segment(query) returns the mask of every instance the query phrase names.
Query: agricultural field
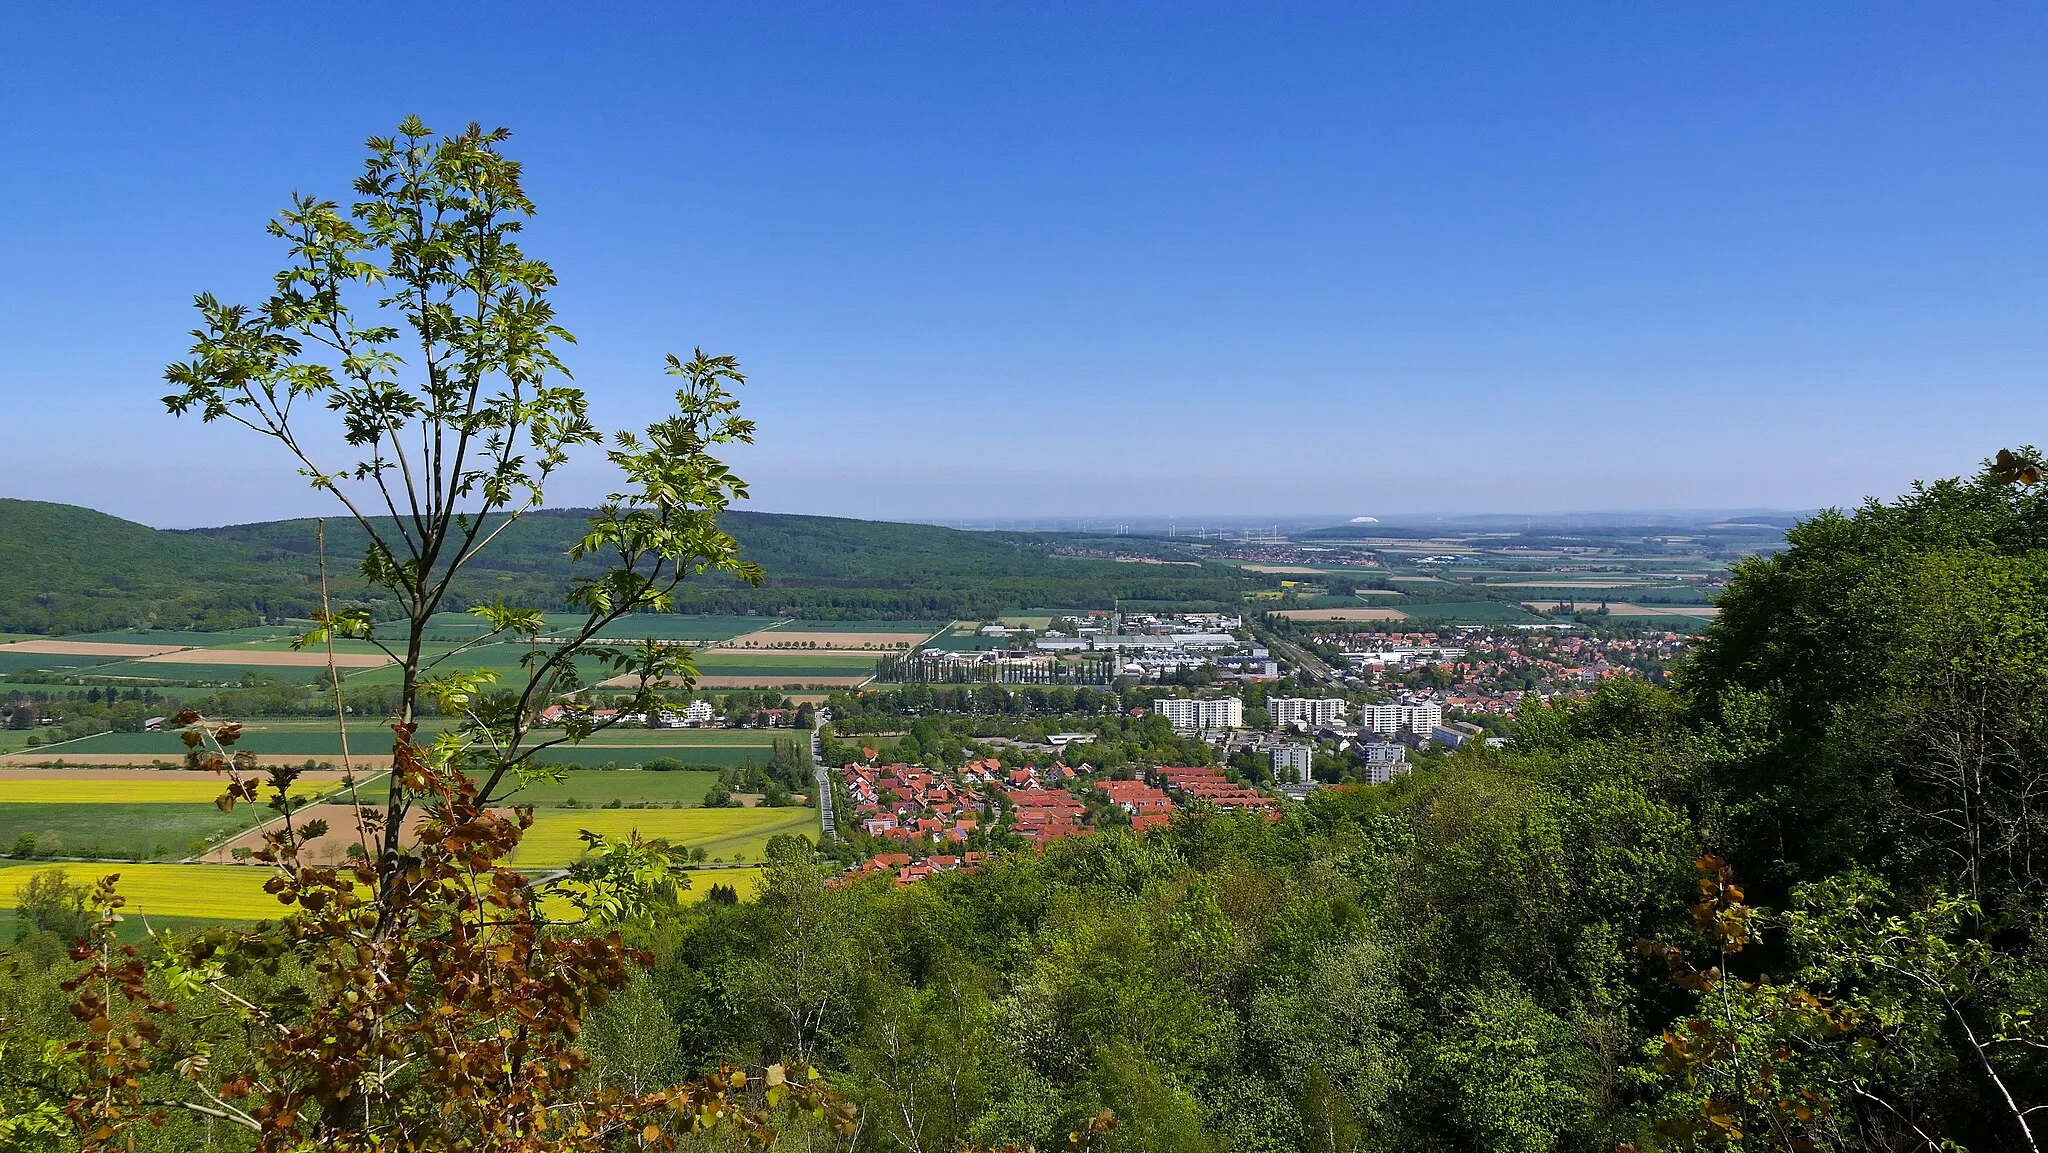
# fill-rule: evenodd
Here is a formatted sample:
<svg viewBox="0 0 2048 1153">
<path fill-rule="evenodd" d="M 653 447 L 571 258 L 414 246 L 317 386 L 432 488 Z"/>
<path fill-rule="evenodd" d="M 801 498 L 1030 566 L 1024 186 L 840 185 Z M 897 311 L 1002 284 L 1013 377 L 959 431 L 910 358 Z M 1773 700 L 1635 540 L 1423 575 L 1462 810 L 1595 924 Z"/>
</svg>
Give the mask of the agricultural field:
<svg viewBox="0 0 2048 1153">
<path fill-rule="evenodd" d="M 537 781 L 526 784 L 506 797 L 507 803 L 557 809 L 574 802 L 576 808 L 598 808 L 611 803 L 697 806 L 719 775 L 712 771 L 630 772 L 571 769 L 563 781 Z"/>
<path fill-rule="evenodd" d="M 749 650 L 806 650 L 826 652 L 877 652 L 898 651 L 915 646 L 932 634 L 869 630 L 802 630 L 791 628 L 766 630 L 715 643 L 706 652 L 727 652 Z"/>
<path fill-rule="evenodd" d="M 583 829 L 620 837 L 636 831 L 644 838 L 661 838 L 673 845 L 703 849 L 710 858 L 726 861 L 761 861 L 768 839 L 780 833 L 802 833 L 816 840 L 819 818 L 816 811 L 808 808 L 767 808 L 715 809 L 689 808 L 681 809 L 549 809 L 536 811 L 534 823 L 512 856 L 512 863 L 524 868 L 563 867 L 579 858 L 585 850 L 579 834 Z"/>
<path fill-rule="evenodd" d="M 694 662 L 702 676 L 767 676 L 788 674 L 836 676 L 865 675 L 873 671 L 877 655 L 810 655 L 769 651 L 763 652 L 735 652 L 728 650 L 715 650 L 700 653 Z"/>
<path fill-rule="evenodd" d="M 274 815 L 269 809 L 240 806 L 231 814 L 223 814 L 210 800 L 200 803 L 61 802 L 45 799 L 24 803 L 0 799 L 0 849 L 15 856 L 78 857 L 105 859 L 175 861 L 201 854 L 212 844 L 237 836 Z M 221 784 L 212 784 L 213 795 L 219 795 Z M 13 791 L 0 785 L 0 797 Z"/>
<path fill-rule="evenodd" d="M 243 921 L 275 918 L 285 911 L 276 898 L 262 890 L 272 871 L 258 867 L 143 863 L 99 864 L 64 863 L 63 867 L 75 883 L 114 873 L 120 877 L 119 890 L 129 901 L 123 913 L 132 917 L 160 915 L 218 920 Z M 0 906 L 14 907 L 17 891 L 33 874 L 54 866 L 40 862 L 0 866 Z"/>
<path fill-rule="evenodd" d="M 1280 610 L 1274 615 L 1297 621 L 1397 621 L 1407 619 L 1409 613 L 1398 609 L 1360 605 L 1356 607 L 1309 608 Z"/>
<path fill-rule="evenodd" d="M 1525 622 L 1535 619 L 1518 605 L 1499 601 L 1475 600 L 1409 605 L 1407 613 L 1410 619 L 1439 620 L 1452 623 L 1492 623 Z"/>
<path fill-rule="evenodd" d="M 24 855 L 128 859 L 178 860 L 204 852 L 208 846 L 244 832 L 275 815 L 267 807 L 242 805 L 225 814 L 214 803 L 224 790 L 224 778 L 211 774 L 125 770 L 0 769 L 0 851 Z M 294 782 L 290 792 L 306 800 L 338 789 L 338 773 L 309 773 Z"/>
<path fill-rule="evenodd" d="M 535 756 L 535 764 L 567 766 L 634 765 L 662 759 L 675 761 L 685 765 L 707 769 L 727 767 L 749 760 L 764 764 L 768 762 L 771 750 L 764 746 L 699 746 L 659 747 L 628 745 L 565 744 L 543 750 Z"/>
<path fill-rule="evenodd" d="M 799 632 L 868 632 L 909 633 L 928 636 L 950 627 L 953 622 L 941 620 L 907 621 L 851 620 L 842 621 L 801 619 L 789 621 L 785 627 Z M 1050 621 L 1051 615 L 1046 615 L 1045 620 Z"/>
<path fill-rule="evenodd" d="M 152 806 L 159 805 L 206 804 L 209 808 L 224 789 L 225 775 L 185 771 L 155 772 L 140 770 L 0 770 L 0 805 L 72 804 L 85 806 L 115 804 Z M 338 773 L 307 773 L 294 780 L 288 790 L 295 797 L 316 797 L 340 787 Z"/>
<path fill-rule="evenodd" d="M 565 765 L 634 764 L 667 757 L 694 766 L 723 767 L 749 760 L 767 762 L 775 740 L 803 740 L 804 734 L 772 729 L 653 729 L 621 727 L 602 731 L 581 745 L 563 744 L 541 752 L 539 762 Z M 145 765 L 182 762 L 185 748 L 176 733 L 108 733 L 32 748 L 0 744 L 0 780 L 7 765 L 62 763 L 81 766 Z M 309 760 L 333 767 L 341 760 L 341 742 L 330 721 L 300 720 L 248 722 L 240 748 L 258 756 L 259 764 L 297 764 Z M 350 747 L 354 764 L 375 770 L 389 766 L 390 734 L 372 722 L 351 726 Z M 422 739 L 430 738 L 448 722 L 431 720 L 422 727 Z M 538 740 L 552 739 L 560 735 L 543 729 L 535 735 Z M 31 735 L 0 730 L 0 738 Z"/>
</svg>

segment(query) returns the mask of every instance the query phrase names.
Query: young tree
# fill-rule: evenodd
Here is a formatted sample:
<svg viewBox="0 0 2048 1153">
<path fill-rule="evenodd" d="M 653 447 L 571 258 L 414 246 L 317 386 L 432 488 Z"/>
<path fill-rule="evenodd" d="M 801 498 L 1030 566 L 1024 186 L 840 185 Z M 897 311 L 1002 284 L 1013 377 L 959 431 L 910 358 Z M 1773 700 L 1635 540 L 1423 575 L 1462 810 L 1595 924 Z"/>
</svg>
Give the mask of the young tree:
<svg viewBox="0 0 2048 1153">
<path fill-rule="evenodd" d="M 368 540 L 361 575 L 400 610 L 395 624 L 326 605 L 303 644 L 332 650 L 336 638 L 364 640 L 391 656 L 398 673 L 388 787 L 374 807 L 356 797 L 353 864 L 326 869 L 301 862 L 300 845 L 328 830 L 293 816 L 284 800 L 296 769 L 271 769 L 261 783 L 235 724 L 182 714 L 189 763 L 225 774 L 224 810 L 268 796 L 282 816 L 255 857 L 277 870 L 267 887 L 292 915 L 247 931 L 211 931 L 150 970 L 111 933 L 122 902 L 110 877 L 95 892 L 95 919 L 73 956 L 86 967 L 70 984 L 87 1034 L 67 1047 L 74 1079 L 66 1108 L 87 1151 L 127 1143 L 132 1127 L 179 1111 L 250 1129 L 259 1148 L 551 1150 L 670 1147 L 678 1134 L 729 1123 L 758 1138 L 770 1134 L 767 1106 L 789 1100 L 846 1125 L 851 1117 L 804 1068 L 771 1067 L 762 1079 L 732 1069 L 668 1090 L 613 1076 L 582 1085 L 581 1020 L 631 981 L 637 958 L 611 927 L 680 884 L 684 852 L 661 843 L 584 834 L 592 852 L 565 876 L 539 886 L 503 864 L 532 815 L 498 804 L 536 769 L 535 753 L 605 725 L 573 696 L 580 660 L 610 670 L 644 712 L 663 683 L 693 676 L 687 648 L 657 643 L 600 644 L 600 633 L 635 613 L 669 611 L 681 581 L 712 570 L 759 583 L 717 515 L 747 490 L 714 453 L 754 435 L 730 390 L 744 379 L 732 357 L 669 358 L 677 412 L 638 433 L 616 433 L 605 455 L 624 477 L 570 553 L 591 567 L 565 592 L 580 621 L 551 638 L 539 609 L 495 603 L 470 608 L 489 625 L 481 640 L 527 638 L 529 651 L 516 678 L 460 667 L 467 644 L 439 653 L 427 646 L 428 621 L 453 601 L 457 577 L 523 514 L 541 506 L 546 483 L 576 452 L 602 443 L 559 356 L 571 341 L 548 301 L 556 275 L 518 244 L 533 209 L 500 128 L 439 138 L 413 117 L 393 136 L 373 139 L 351 208 L 301 194 L 269 227 L 289 251 L 268 298 L 253 308 L 202 295 L 191 360 L 168 368 L 170 412 L 235 422 L 282 447 L 313 487 L 334 497 Z M 556 703 L 569 709 L 558 736 L 533 739 L 538 712 Z M 429 741 L 417 723 L 427 701 L 458 723 Z M 204 1013 L 179 1015 L 178 1002 L 203 1002 Z"/>
</svg>

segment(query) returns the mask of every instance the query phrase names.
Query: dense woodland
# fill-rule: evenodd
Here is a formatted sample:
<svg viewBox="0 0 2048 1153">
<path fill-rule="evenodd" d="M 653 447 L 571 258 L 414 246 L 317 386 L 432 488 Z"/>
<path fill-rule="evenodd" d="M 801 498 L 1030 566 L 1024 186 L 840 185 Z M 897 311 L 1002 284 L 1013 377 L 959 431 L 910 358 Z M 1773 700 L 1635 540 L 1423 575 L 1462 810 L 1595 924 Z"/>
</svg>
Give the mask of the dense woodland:
<svg viewBox="0 0 2048 1153">
<path fill-rule="evenodd" d="M 746 553 L 773 575 L 761 588 L 713 575 L 679 599 L 680 612 L 778 612 L 822 618 L 881 619 L 984 618 L 1030 606 L 1107 607 L 1114 601 L 1215 607 L 1235 603 L 1250 579 L 1233 566 L 1127 564 L 1081 554 L 1112 543 L 1077 534 L 972 532 L 933 526 L 735 511 L 721 518 Z M 312 614 L 318 603 L 315 523 L 307 519 L 182 532 L 160 531 L 74 506 L 0 499 L 0 632 L 56 633 L 142 627 L 219 630 Z M 497 597 L 545 609 L 559 609 L 570 578 L 588 573 L 567 558 L 568 547 L 584 530 L 590 510 L 548 510 L 524 516 L 456 583 L 455 604 L 485 603 Z M 355 575 L 365 541 L 359 526 L 331 521 L 327 527 L 330 570 L 337 596 L 363 596 L 366 585 Z M 1168 541 L 1118 538 L 1117 553 L 1189 559 L 1186 550 Z"/>
<path fill-rule="evenodd" d="M 1987 477 L 1800 524 L 1783 554 L 1741 562 L 1703 647 L 1668 687 L 1614 681 L 1585 703 L 1525 711 L 1509 749 L 1469 748 L 1387 787 L 1320 790 L 1279 820 L 1195 813 L 1141 839 L 1114 830 L 900 888 L 885 878 L 846 885 L 806 845 L 784 840 L 761 899 L 657 907 L 625 930 L 649 961 L 644 975 L 593 1016 L 583 1037 L 598 1079 L 645 1086 L 727 1064 L 814 1061 L 862 1110 L 851 1140 L 794 1125 L 784 1145 L 920 1151 L 1020 1140 L 1050 1148 L 1103 1107 L 1118 1118 L 1104 1149 L 1279 1150 L 2033 1149 L 2048 1113 L 2048 906 L 2043 892 L 2048 814 L 2048 500 Z M 76 1029 L 56 984 L 68 972 L 56 934 L 28 932 L 0 973 L 0 1111 L 32 1104 L 40 1043 Z M 159 1149 L 238 1148 L 233 1131 L 180 1117 L 142 1137 Z M 41 922 L 62 931 L 77 911 L 54 899 Z M 947 725 L 924 725 L 936 757 L 953 753 Z M 66 1148 L 65 1138 L 16 1135 L 19 1148 Z M 1047 711 L 1074 717 L 1083 701 L 1058 700 Z"/>
</svg>

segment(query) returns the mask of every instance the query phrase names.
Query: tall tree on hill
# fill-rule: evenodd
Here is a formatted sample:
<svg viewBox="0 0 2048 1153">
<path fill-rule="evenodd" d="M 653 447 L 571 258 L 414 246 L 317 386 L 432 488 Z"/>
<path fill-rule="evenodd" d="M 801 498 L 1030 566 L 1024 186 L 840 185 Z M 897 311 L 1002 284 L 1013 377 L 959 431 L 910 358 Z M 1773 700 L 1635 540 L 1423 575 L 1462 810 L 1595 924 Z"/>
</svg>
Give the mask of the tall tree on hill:
<svg viewBox="0 0 2048 1153">
<path fill-rule="evenodd" d="M 65 1108 L 86 1151 L 134 1146 L 135 1127 L 185 1116 L 249 1129 L 258 1149 L 550 1151 L 673 1147 L 681 1134 L 726 1123 L 765 1138 L 771 1105 L 791 1099 L 841 1125 L 851 1120 L 806 1070 L 772 1066 L 761 1079 L 728 1069 L 668 1090 L 614 1077 L 578 1084 L 591 1061 L 576 1042 L 584 1016 L 631 982 L 637 957 L 612 927 L 685 879 L 682 849 L 585 833 L 592 854 L 561 879 L 537 885 L 503 863 L 531 822 L 531 810 L 493 807 L 521 781 L 543 774 L 534 753 L 609 723 L 572 705 L 562 736 L 534 740 L 537 713 L 577 680 L 579 658 L 622 677 L 644 711 L 663 681 L 694 674 L 684 647 L 599 642 L 601 632 L 630 613 L 668 610 L 685 578 L 712 570 L 760 583 L 717 517 L 746 487 L 713 454 L 754 434 L 729 389 L 743 380 L 732 357 L 667 358 L 678 410 L 640 433 L 618 432 L 605 455 L 624 477 L 570 551 L 600 566 L 566 593 L 581 618 L 553 638 L 540 611 L 499 603 L 472 609 L 489 627 L 476 641 L 435 652 L 425 638 L 456 577 L 522 514 L 540 506 L 547 481 L 577 452 L 603 444 L 559 356 L 570 341 L 547 299 L 556 275 L 517 243 L 532 206 L 502 129 L 439 137 L 412 117 L 392 137 L 373 138 L 351 208 L 301 194 L 269 227 L 289 250 L 270 297 L 252 308 L 203 295 L 191 359 L 168 368 L 170 412 L 238 423 L 283 447 L 315 489 L 331 495 L 368 536 L 362 575 L 404 610 L 395 626 L 325 606 L 304 644 L 332 650 L 337 637 L 369 642 L 399 668 L 388 790 L 377 805 L 356 804 L 350 865 L 319 868 L 300 849 L 329 830 L 293 815 L 286 796 L 296 770 L 270 769 L 263 784 L 234 724 L 181 714 L 191 764 L 229 777 L 222 810 L 268 797 L 281 816 L 255 857 L 277 871 L 267 886 L 292 913 L 281 923 L 207 934 L 149 968 L 112 934 L 121 900 L 112 876 L 94 890 L 92 927 L 72 956 L 85 967 L 67 985 L 86 1032 L 63 1048 L 57 1068 L 72 1080 Z M 517 676 L 461 667 L 474 644 L 503 637 L 532 638 Z M 416 723 L 426 700 L 460 722 L 429 742 Z M 176 1013 L 178 999 L 204 1002 L 201 1013 Z"/>
</svg>

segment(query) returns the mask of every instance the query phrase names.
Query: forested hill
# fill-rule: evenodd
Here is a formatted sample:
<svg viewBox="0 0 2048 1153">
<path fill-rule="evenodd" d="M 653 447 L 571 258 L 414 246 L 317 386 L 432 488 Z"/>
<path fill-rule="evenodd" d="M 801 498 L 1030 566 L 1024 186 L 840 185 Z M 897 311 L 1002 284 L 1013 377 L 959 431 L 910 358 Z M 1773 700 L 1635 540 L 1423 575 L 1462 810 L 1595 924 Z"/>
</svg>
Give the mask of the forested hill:
<svg viewBox="0 0 2048 1153">
<path fill-rule="evenodd" d="M 1134 564 L 1068 553 L 1110 553 L 1185 560 L 1171 542 L 1124 538 L 1100 540 L 1077 534 L 974 532 L 934 526 L 736 511 L 723 521 L 769 577 L 759 590 L 715 577 L 689 587 L 681 601 L 685 611 L 782 611 L 834 617 L 980 617 L 1020 608 L 1106 606 L 1110 600 L 1235 603 L 1244 577 L 1223 565 Z M 0 632 L 72 632 L 135 626 L 225 628 L 254 623 L 266 616 L 303 616 L 317 600 L 314 520 L 302 519 L 187 531 L 160 531 L 74 506 L 0 499 Z M 465 602 L 496 598 L 554 608 L 574 570 L 565 551 L 582 530 L 587 510 L 550 510 L 529 515 L 500 537 L 456 589 Z M 337 596 L 362 592 L 354 572 L 365 541 L 353 523 L 328 520 L 328 550 Z"/>
<path fill-rule="evenodd" d="M 231 627 L 257 622 L 269 614 L 303 614 L 318 599 L 310 568 L 298 556 L 279 556 L 238 542 L 163 531 L 78 506 L 0 498 L 0 632 L 74 632 L 147 625 L 170 627 Z"/>
</svg>

